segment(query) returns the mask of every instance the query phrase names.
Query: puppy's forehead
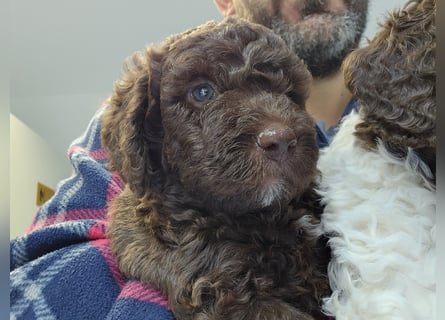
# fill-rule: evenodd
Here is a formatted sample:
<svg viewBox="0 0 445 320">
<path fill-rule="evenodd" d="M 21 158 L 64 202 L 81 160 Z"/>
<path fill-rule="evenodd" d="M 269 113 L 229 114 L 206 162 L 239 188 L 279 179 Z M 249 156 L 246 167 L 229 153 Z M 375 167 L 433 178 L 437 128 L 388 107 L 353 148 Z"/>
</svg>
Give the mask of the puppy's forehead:
<svg viewBox="0 0 445 320">
<path fill-rule="evenodd" d="M 164 62 L 172 66 L 196 62 L 209 63 L 224 63 L 229 65 L 232 63 L 241 63 L 246 56 L 250 56 L 249 62 L 254 64 L 256 59 L 260 62 L 264 62 L 265 57 L 259 54 L 254 56 L 245 51 L 252 50 L 267 50 L 272 56 L 280 52 L 280 55 L 273 58 L 275 65 L 278 65 L 285 55 L 288 58 L 293 55 L 289 50 L 281 38 L 265 27 L 237 18 L 227 18 L 220 23 L 210 22 L 172 37 L 167 49 L 168 53 Z"/>
<path fill-rule="evenodd" d="M 245 45 L 251 42 L 260 40 L 269 45 L 276 45 L 286 47 L 286 46 L 283 40 L 271 30 L 261 25 L 255 24 L 239 18 L 229 17 L 218 23 L 211 21 L 192 29 L 186 31 L 180 34 L 172 36 L 170 39 L 171 44 L 169 49 L 173 51 L 185 50 L 194 44 L 210 41 L 234 42 L 240 45 Z"/>
</svg>

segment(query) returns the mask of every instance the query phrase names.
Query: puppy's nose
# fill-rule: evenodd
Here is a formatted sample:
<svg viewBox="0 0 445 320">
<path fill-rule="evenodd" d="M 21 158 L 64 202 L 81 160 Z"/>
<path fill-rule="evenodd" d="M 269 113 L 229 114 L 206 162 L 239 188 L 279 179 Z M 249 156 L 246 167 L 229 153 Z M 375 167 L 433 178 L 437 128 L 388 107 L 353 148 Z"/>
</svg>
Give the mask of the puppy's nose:
<svg viewBox="0 0 445 320">
<path fill-rule="evenodd" d="M 264 150 L 265 154 L 269 159 L 277 161 L 285 160 L 289 154 L 290 151 L 295 148 L 297 143 L 297 139 L 295 134 L 293 130 L 286 126 L 281 124 L 271 124 L 260 133 L 257 137 L 257 143 L 260 148 Z"/>
</svg>

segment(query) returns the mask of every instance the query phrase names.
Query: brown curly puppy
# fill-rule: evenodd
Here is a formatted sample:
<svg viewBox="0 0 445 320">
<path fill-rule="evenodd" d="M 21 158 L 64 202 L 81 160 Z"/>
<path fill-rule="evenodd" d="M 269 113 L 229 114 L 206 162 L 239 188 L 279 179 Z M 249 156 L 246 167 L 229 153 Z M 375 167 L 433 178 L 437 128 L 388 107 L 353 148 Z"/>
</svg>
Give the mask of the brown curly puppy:
<svg viewBox="0 0 445 320">
<path fill-rule="evenodd" d="M 402 10 L 396 11 L 387 20 L 369 46 L 355 50 L 343 63 L 345 80 L 348 87 L 358 99 L 361 106 L 363 122 L 357 126 L 355 134 L 368 148 L 375 149 L 378 141 L 382 141 L 387 149 L 398 157 L 406 158 L 409 148 L 420 157 L 428 166 L 418 167 L 422 174 L 434 184 L 436 179 L 435 163 L 436 155 L 436 117 L 435 86 L 436 78 L 435 53 L 436 47 L 435 0 L 411 0 Z"/>
<path fill-rule="evenodd" d="M 323 241 L 318 238 L 318 214 L 312 207 L 311 186 L 315 175 L 318 153 L 313 122 L 305 111 L 305 101 L 311 77 L 303 62 L 290 52 L 280 38 L 264 27 L 231 18 L 218 24 L 209 23 L 168 39 L 158 47 L 148 47 L 145 52 L 135 54 L 121 81 L 117 83 L 103 123 L 102 138 L 114 170 L 118 171 L 126 184 L 125 190 L 111 206 L 109 235 L 121 269 L 129 277 L 133 277 L 157 287 L 167 296 L 173 312 L 178 319 L 321 319 L 320 298 L 329 291 L 326 273 L 327 253 Z"/>
</svg>

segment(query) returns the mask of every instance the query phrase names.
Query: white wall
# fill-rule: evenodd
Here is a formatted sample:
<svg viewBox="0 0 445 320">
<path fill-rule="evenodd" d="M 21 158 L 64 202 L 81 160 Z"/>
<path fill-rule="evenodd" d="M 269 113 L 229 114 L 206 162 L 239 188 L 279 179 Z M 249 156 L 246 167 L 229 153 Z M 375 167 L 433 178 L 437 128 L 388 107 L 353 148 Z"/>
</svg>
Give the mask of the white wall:
<svg viewBox="0 0 445 320">
<path fill-rule="evenodd" d="M 367 42 L 367 40 L 371 40 L 379 29 L 379 24 L 385 20 L 389 13 L 390 13 L 396 8 L 401 8 L 408 0 L 369 0 L 368 13 L 368 18 L 367 25 L 365 29 L 361 43 L 361 45 L 365 45 Z"/>
<path fill-rule="evenodd" d="M 11 102 L 11 113 L 44 139 L 52 146 L 55 151 L 62 155 L 64 155 L 71 142 L 80 135 L 84 131 L 93 115 L 101 105 L 105 99 L 111 95 L 111 88 L 109 92 L 101 92 L 78 94 L 66 93 L 62 93 L 47 95 L 31 95 L 19 97 L 15 97 Z M 32 121 L 39 118 L 43 121 Z M 15 112 L 20 109 L 22 112 Z"/>
<path fill-rule="evenodd" d="M 31 223 L 37 209 L 36 200 L 37 182 L 40 182 L 54 189 L 60 180 L 68 177 L 71 173 L 71 168 L 67 157 L 60 154 L 41 137 L 28 127 L 20 120 L 10 113 L 10 239 L 22 234 Z"/>
<path fill-rule="evenodd" d="M 9 106 L 8 97 L 2 93 L 0 96 L 0 148 L 1 152 L 0 159 L 0 240 L 2 241 L 6 239 L 5 235 L 8 233 L 9 215 L 10 210 L 9 203 L 10 202 L 9 195 L 10 180 L 9 163 L 9 120 L 8 122 Z M 0 87 L 3 82 L 0 79 Z"/>
<path fill-rule="evenodd" d="M 3 48 L 0 51 L 0 131 L 0 209 L 0 243 L 7 238 L 9 219 L 9 121 L 8 116 L 10 111 L 9 104 L 10 104 L 9 93 L 10 88 L 9 83 L 9 75 L 7 63 L 7 55 Z M 0 26 L 0 44 L 6 44 L 5 48 L 8 48 L 8 40 L 3 27 L 3 23 Z M 2 20 L 2 8 L 0 8 L 0 23 Z M 0 244 L 0 254 L 3 252 L 3 248 Z M 2 305 L 0 301 L 0 308 Z"/>
</svg>

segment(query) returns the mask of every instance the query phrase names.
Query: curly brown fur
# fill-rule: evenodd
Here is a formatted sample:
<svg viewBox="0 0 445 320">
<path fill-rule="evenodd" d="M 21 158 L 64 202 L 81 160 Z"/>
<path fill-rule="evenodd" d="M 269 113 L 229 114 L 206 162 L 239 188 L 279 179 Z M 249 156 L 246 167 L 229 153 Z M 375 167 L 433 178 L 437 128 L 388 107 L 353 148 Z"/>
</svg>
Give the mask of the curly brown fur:
<svg viewBox="0 0 445 320">
<path fill-rule="evenodd" d="M 435 0 L 412 0 L 403 9 L 394 11 L 382 26 L 382 30 L 375 37 L 368 46 L 358 49 L 348 56 L 343 65 L 345 80 L 349 88 L 358 99 L 361 106 L 361 115 L 365 121 L 356 127 L 356 134 L 364 143 L 367 148 L 375 148 L 378 141 L 382 141 L 386 148 L 398 158 L 412 157 L 415 163 L 418 156 L 429 168 L 418 168 L 426 177 L 435 184 L 435 175 L 436 135 L 435 130 L 436 120 L 435 83 L 436 79 L 435 58 L 436 49 Z"/>
<path fill-rule="evenodd" d="M 303 62 L 290 52 L 280 38 L 264 27 L 230 18 L 219 24 L 210 23 L 170 38 L 160 45 L 134 55 L 121 81 L 116 84 L 109 108 L 103 119 L 102 140 L 109 155 L 111 168 L 117 170 L 126 184 L 124 191 L 111 205 L 109 235 L 121 269 L 126 275 L 156 286 L 167 296 L 173 312 L 178 319 L 322 319 L 319 300 L 329 291 L 326 274 L 327 254 L 324 241 L 320 239 L 317 227 L 319 215 L 312 190 L 318 155 L 313 122 L 306 112 L 304 105 L 310 83 L 310 75 Z M 261 146 L 261 135 L 273 134 L 276 130 L 295 137 L 284 152 Z"/>
</svg>

